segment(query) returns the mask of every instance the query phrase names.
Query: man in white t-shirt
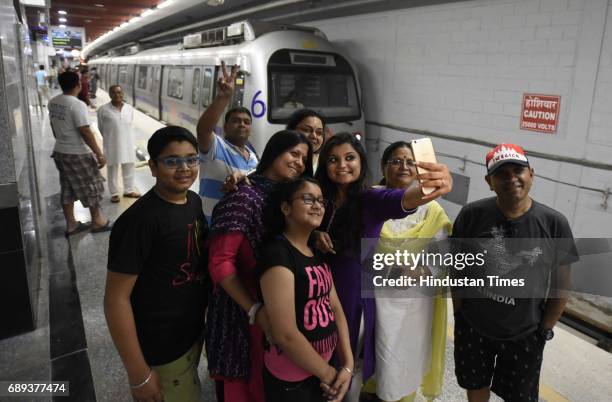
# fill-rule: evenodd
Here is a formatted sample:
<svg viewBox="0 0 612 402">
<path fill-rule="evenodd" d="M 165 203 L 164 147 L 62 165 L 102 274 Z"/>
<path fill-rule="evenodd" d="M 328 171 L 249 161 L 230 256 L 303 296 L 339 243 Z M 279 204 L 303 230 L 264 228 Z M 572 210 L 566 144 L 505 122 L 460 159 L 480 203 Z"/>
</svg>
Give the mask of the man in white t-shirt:
<svg viewBox="0 0 612 402">
<path fill-rule="evenodd" d="M 48 82 L 49 80 L 48 75 L 45 69 L 44 65 L 40 65 L 38 70 L 35 74 L 40 105 L 44 108 L 49 101 L 50 95 Z"/>
<path fill-rule="evenodd" d="M 107 158 L 108 185 L 112 203 L 120 202 L 120 192 L 118 180 L 120 166 L 122 171 L 123 181 L 123 197 L 136 198 L 140 197 L 134 183 L 135 159 L 135 144 L 133 131 L 134 109 L 123 101 L 123 89 L 118 85 L 113 85 L 108 89 L 111 101 L 99 108 L 97 113 L 98 121 L 98 128 L 104 140 L 104 152 Z"/>
<path fill-rule="evenodd" d="M 66 222 L 66 237 L 91 228 L 92 233 L 111 230 L 111 222 L 104 216 L 100 207 L 104 191 L 104 179 L 99 171 L 107 162 L 96 141 L 90 126 L 87 106 L 76 97 L 81 89 L 79 77 L 77 73 L 69 71 L 59 75 L 58 80 L 63 93 L 53 98 L 49 103 L 50 122 L 56 142 L 53 153 L 53 157 L 60 176 L 61 198 L 62 206 Z M 84 223 L 77 221 L 74 215 L 74 204 L 77 200 L 81 201 L 82 205 L 90 209 L 92 220 L 91 224 Z"/>
</svg>

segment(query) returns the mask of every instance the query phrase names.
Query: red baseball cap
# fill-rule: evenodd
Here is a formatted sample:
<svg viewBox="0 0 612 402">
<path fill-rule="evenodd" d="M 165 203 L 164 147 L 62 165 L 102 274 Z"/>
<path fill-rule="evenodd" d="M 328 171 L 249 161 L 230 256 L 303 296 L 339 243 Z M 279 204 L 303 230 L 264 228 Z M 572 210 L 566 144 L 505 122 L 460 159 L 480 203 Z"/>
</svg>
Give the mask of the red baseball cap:
<svg viewBox="0 0 612 402">
<path fill-rule="evenodd" d="M 513 144 L 503 143 L 498 145 L 486 154 L 486 160 L 487 174 L 489 175 L 493 174 L 496 169 L 505 164 L 510 163 L 518 164 L 524 166 L 529 166 L 529 163 L 524 151 L 520 146 Z"/>
</svg>

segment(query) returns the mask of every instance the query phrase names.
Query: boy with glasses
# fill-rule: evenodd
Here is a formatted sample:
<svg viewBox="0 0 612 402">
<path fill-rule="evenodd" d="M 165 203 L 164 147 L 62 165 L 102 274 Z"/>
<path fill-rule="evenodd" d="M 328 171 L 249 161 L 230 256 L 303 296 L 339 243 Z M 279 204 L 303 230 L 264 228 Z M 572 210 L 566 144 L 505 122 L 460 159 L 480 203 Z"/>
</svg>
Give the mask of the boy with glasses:
<svg viewBox="0 0 612 402">
<path fill-rule="evenodd" d="M 197 139 L 183 127 L 169 126 L 156 131 L 148 142 L 149 167 L 156 180 L 155 186 L 122 214 L 115 223 L 110 238 L 107 279 L 104 306 L 109 330 L 126 369 L 132 396 L 135 400 L 160 401 L 199 401 L 201 392 L 197 369 L 202 342 L 202 336 L 208 284 L 205 244 L 208 234 L 208 226 L 203 213 L 201 201 L 197 194 L 188 189 L 198 176 L 199 160 Z"/>
</svg>

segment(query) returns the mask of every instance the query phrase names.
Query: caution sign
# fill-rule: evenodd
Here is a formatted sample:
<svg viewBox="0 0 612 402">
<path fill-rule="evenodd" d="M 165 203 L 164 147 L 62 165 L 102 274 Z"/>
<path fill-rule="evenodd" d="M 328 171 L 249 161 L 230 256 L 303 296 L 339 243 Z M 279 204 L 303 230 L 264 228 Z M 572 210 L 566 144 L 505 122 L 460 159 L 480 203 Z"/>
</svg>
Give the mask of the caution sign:
<svg viewBox="0 0 612 402">
<path fill-rule="evenodd" d="M 524 94 L 523 97 L 520 126 L 521 129 L 548 133 L 555 133 L 557 129 L 559 111 L 560 107 L 560 96 L 536 94 Z"/>
</svg>

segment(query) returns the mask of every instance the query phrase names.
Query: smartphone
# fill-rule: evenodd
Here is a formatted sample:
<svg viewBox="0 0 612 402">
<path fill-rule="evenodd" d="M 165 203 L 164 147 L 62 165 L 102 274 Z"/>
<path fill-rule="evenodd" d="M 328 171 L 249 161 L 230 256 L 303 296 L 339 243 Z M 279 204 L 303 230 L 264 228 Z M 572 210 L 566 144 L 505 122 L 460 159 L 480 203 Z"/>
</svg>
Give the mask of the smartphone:
<svg viewBox="0 0 612 402">
<path fill-rule="evenodd" d="M 416 162 L 426 162 L 437 163 L 437 162 L 432 142 L 430 138 L 424 138 L 420 139 L 414 140 L 411 143 L 414 158 Z M 434 187 L 422 187 L 422 191 L 425 196 L 435 191 L 437 189 Z M 428 172 L 428 170 L 417 166 L 417 173 L 420 175 L 424 173 Z"/>
</svg>

